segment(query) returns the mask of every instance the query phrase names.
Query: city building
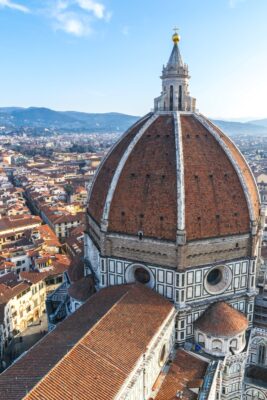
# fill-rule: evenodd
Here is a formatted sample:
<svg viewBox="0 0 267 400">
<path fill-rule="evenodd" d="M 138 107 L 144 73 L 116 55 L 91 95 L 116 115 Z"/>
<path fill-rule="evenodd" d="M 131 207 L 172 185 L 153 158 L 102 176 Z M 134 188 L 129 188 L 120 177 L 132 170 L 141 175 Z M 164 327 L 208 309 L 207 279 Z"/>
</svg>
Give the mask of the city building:
<svg viewBox="0 0 267 400">
<path fill-rule="evenodd" d="M 26 215 L 10 217 L 4 217 L 0 219 L 0 250 L 8 244 L 14 243 L 20 239 L 24 237 L 25 231 L 35 228 L 41 225 L 41 220 L 38 216 Z"/>
<path fill-rule="evenodd" d="M 66 238 L 70 235 L 70 230 L 74 228 L 83 223 L 84 215 L 84 214 L 80 212 L 74 214 L 63 212 L 61 213 L 57 211 L 54 213 L 50 213 L 45 215 L 44 218 L 46 221 L 52 228 L 56 234 L 57 237 L 62 240 Z"/>
<path fill-rule="evenodd" d="M 256 281 L 260 263 L 261 242 L 264 215 L 260 207 L 260 199 L 255 179 L 246 161 L 232 141 L 211 121 L 196 111 L 196 100 L 191 97 L 188 89 L 189 73 L 179 51 L 179 35 L 174 33 L 172 54 L 162 73 L 162 94 L 156 98 L 154 111 L 137 121 L 119 140 L 103 160 L 95 176 L 89 193 L 84 240 L 85 267 L 81 282 L 72 282 L 66 272 L 63 283 L 51 297 L 47 307 L 51 332 L 37 345 L 0 376 L 0 397 L 10 400 L 68 399 L 169 400 L 176 398 L 210 400 L 267 400 L 267 330 L 253 327 L 254 304 L 257 293 Z M 90 291 L 93 279 L 97 293 Z M 14 381 L 14 376 L 25 378 Z"/>
<path fill-rule="evenodd" d="M 0 278 L 0 353 L 2 358 L 4 348 L 8 346 L 13 337 L 23 331 L 32 323 L 39 320 L 45 310 L 46 290 L 43 273 L 34 272 L 21 272 L 20 278 L 12 272 Z"/>
</svg>

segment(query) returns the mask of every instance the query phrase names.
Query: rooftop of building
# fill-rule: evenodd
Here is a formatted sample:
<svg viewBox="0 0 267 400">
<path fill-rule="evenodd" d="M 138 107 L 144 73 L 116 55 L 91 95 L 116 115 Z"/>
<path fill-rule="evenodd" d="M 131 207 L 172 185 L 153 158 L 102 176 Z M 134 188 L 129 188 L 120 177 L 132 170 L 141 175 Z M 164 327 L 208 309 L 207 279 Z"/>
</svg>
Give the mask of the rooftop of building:
<svg viewBox="0 0 267 400">
<path fill-rule="evenodd" d="M 0 220 L 0 232 L 4 232 L 13 229 L 17 229 L 22 228 L 22 229 L 30 225 L 37 224 L 35 225 L 41 224 L 42 220 L 37 216 L 27 215 L 25 216 L 21 216 L 5 217 L 1 219 Z"/>
<path fill-rule="evenodd" d="M 217 302 L 210 305 L 195 323 L 195 328 L 199 329 L 200 331 L 213 336 L 222 337 L 231 337 L 239 334 L 244 332 L 248 327 L 248 321 L 245 315 L 231 306 L 224 302 Z"/>
<path fill-rule="evenodd" d="M 71 284 L 71 285 L 68 290 L 68 292 L 69 296 L 76 300 L 80 302 L 84 302 L 91 296 L 95 293 L 95 287 L 94 280 L 92 276 L 93 275 L 87 275 L 79 280 Z"/>
<path fill-rule="evenodd" d="M 176 395 L 179 391 L 182 396 L 181 398 L 185 400 L 198 400 L 198 390 L 201 388 L 209 362 L 204 360 L 197 356 L 182 349 L 178 349 L 176 355 L 164 380 L 155 399 L 156 400 L 172 400 L 178 397 Z"/>
<path fill-rule="evenodd" d="M 32 271 L 26 272 L 28 271 L 24 271 L 20 273 L 20 278 L 23 280 L 32 284 L 36 284 L 42 281 L 46 278 L 47 274 L 46 272 Z"/>
<path fill-rule="evenodd" d="M 0 375 L 0 398 L 7 400 L 39 400 L 43 397 L 55 400 L 64 396 L 65 400 L 99 399 L 108 400 L 115 396 L 144 353 L 163 323 L 174 310 L 172 305 L 164 298 L 146 287 L 132 284 L 128 285 L 115 286 L 104 289 L 94 295 L 73 314 L 62 322 L 15 363 Z"/>
</svg>

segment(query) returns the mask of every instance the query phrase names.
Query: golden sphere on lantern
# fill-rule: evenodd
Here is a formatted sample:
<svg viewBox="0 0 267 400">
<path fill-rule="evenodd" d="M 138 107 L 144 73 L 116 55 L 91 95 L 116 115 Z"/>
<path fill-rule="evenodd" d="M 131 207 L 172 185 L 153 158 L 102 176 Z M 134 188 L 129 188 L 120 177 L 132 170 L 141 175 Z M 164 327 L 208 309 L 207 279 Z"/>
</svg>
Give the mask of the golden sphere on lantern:
<svg viewBox="0 0 267 400">
<path fill-rule="evenodd" d="M 172 36 L 172 41 L 173 39 L 174 44 L 178 44 L 180 40 L 180 37 L 176 31 Z"/>
</svg>

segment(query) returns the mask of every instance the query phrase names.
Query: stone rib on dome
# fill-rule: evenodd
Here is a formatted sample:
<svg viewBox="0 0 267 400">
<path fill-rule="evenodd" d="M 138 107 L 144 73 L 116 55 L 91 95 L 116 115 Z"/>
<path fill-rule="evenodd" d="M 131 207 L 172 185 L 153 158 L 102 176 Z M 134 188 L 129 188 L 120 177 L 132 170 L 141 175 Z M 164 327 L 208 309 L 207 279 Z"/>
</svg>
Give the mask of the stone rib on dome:
<svg viewBox="0 0 267 400">
<path fill-rule="evenodd" d="M 185 212 L 187 240 L 193 240 L 202 238 L 217 237 L 238 234 L 243 234 L 249 232 L 250 228 L 249 214 L 246 200 L 243 189 L 238 176 L 231 162 L 224 151 L 219 144 L 202 124 L 193 116 L 189 116 L 181 115 L 181 121 L 184 159 L 185 203 Z"/>
<path fill-rule="evenodd" d="M 208 307 L 208 308 L 200 317 L 195 323 L 195 327 L 204 333 L 219 337 L 230 337 L 235 336 L 245 331 L 248 327 L 248 322 L 246 316 L 240 312 L 236 310 L 225 302 L 217 302 Z"/>
<path fill-rule="evenodd" d="M 112 232 L 135 235 L 138 231 L 142 231 L 145 237 L 163 238 L 167 240 L 176 240 L 177 202 L 176 165 L 174 127 L 174 122 L 172 116 L 159 116 L 143 135 L 136 145 L 126 162 L 117 184 L 112 201 L 110 210 L 108 230 Z"/>
<path fill-rule="evenodd" d="M 91 192 L 90 193 L 90 200 L 88 204 L 88 211 L 91 216 L 100 225 L 103 212 L 106 198 L 111 181 L 115 171 L 122 156 L 130 143 L 138 132 L 141 127 L 146 121 L 150 115 L 143 118 L 133 125 L 113 147 L 101 164 L 100 168 L 99 168 L 93 183 Z"/>
<path fill-rule="evenodd" d="M 208 124 L 217 132 L 228 148 L 232 156 L 236 161 L 240 169 L 241 170 L 249 192 L 251 203 L 253 210 L 254 215 L 254 219 L 258 219 L 259 215 L 260 207 L 260 200 L 258 191 L 254 176 L 249 166 L 243 156 L 234 144 L 227 135 L 226 135 L 215 125 L 212 122 L 205 118 Z"/>
<path fill-rule="evenodd" d="M 91 189 L 88 207 L 89 215 L 101 226 L 105 208 L 105 230 L 112 233 L 136 236 L 141 231 L 145 237 L 176 242 L 179 214 L 183 212 L 177 186 L 185 190 L 184 204 L 186 241 L 189 241 L 251 233 L 251 221 L 250 209 L 253 208 L 253 214 L 256 221 L 259 215 L 259 204 L 257 188 L 247 164 L 233 144 L 222 132 L 218 132 L 226 145 L 223 145 L 216 139 L 200 117 L 192 113 L 157 112 L 135 124 L 111 151 L 102 164 Z M 181 166 L 177 165 L 177 138 L 179 138 L 179 147 L 183 155 L 183 176 Z M 247 192 L 242 185 L 244 180 Z M 107 201 L 108 192 L 112 194 Z M 119 164 L 123 156 L 124 162 Z M 234 164 L 238 164 L 238 170 Z"/>
</svg>

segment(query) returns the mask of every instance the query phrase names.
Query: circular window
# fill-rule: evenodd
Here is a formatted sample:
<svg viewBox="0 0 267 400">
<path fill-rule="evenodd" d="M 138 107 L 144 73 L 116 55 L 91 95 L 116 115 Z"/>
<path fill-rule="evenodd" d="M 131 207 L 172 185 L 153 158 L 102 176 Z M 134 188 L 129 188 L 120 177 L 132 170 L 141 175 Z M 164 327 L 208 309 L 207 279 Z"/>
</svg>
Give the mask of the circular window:
<svg viewBox="0 0 267 400">
<path fill-rule="evenodd" d="M 142 283 L 142 284 L 146 284 L 149 283 L 150 279 L 150 275 L 148 271 L 145 268 L 139 267 L 135 269 L 134 273 L 134 277 L 136 281 Z"/>
<path fill-rule="evenodd" d="M 220 269 L 218 268 L 213 269 L 209 274 L 208 272 L 207 280 L 208 284 L 212 285 L 213 286 L 218 284 L 222 279 L 222 273 Z"/>
<path fill-rule="evenodd" d="M 147 286 L 147 287 L 154 288 L 155 282 L 155 280 L 153 274 L 151 270 L 145 266 L 141 264 L 132 264 L 127 267 L 125 275 L 125 279 L 127 283 L 131 283 L 138 282 L 143 284 Z"/>
<path fill-rule="evenodd" d="M 213 268 L 206 274 L 205 281 L 205 288 L 208 293 L 213 294 L 219 294 L 224 292 L 230 286 L 232 279 L 232 273 L 229 267 L 225 266 L 217 266 Z"/>
<path fill-rule="evenodd" d="M 166 345 L 165 343 L 161 350 L 159 361 L 159 365 L 162 366 L 163 366 L 165 361 L 166 355 Z"/>
</svg>

